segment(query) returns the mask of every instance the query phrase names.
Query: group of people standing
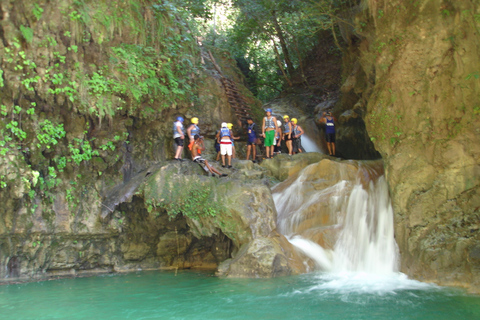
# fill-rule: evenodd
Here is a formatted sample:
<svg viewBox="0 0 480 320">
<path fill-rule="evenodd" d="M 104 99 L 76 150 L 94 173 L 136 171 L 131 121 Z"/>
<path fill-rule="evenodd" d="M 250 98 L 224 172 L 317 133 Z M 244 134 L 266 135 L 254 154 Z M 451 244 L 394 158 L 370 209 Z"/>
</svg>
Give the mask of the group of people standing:
<svg viewBox="0 0 480 320">
<path fill-rule="evenodd" d="M 283 115 L 283 127 L 281 121 L 276 119 L 272 114 L 272 110 L 268 108 L 262 122 L 261 133 L 260 135 L 256 125 L 250 116 L 247 120 L 247 149 L 246 160 L 250 160 L 250 155 L 252 155 L 252 161 L 256 163 L 256 146 L 261 144 L 260 136 L 264 138 L 265 154 L 267 160 L 273 158 L 274 154 L 281 153 L 281 143 L 283 140 L 289 155 L 304 152 L 301 142 L 301 137 L 304 133 L 302 127 L 297 124 L 297 118 L 290 119 L 288 115 Z M 241 137 L 235 137 L 232 130 L 234 124 L 223 122 L 216 135 L 217 162 L 221 156 L 223 168 L 232 168 L 232 158 L 235 154 L 234 140 L 238 140 Z M 226 176 L 226 174 L 222 174 L 201 157 L 201 152 L 205 150 L 203 136 L 200 136 L 200 129 L 198 126 L 199 118 L 193 117 L 190 125 L 186 131 L 189 141 L 188 147 L 191 152 L 193 161 L 202 165 L 206 171 L 219 176 Z M 176 144 L 176 150 L 174 160 L 185 161 L 182 157 L 185 137 L 184 121 L 183 117 L 177 117 L 173 127 L 173 137 Z M 324 113 L 320 121 L 326 125 L 326 135 L 328 151 L 330 155 L 335 155 L 335 132 L 334 119 L 330 112 Z"/>
<path fill-rule="evenodd" d="M 272 111 L 269 107 L 266 111 L 266 115 L 263 119 L 262 124 L 262 132 L 261 136 L 264 137 L 264 142 L 266 158 L 267 159 L 273 158 L 274 154 L 281 153 L 281 141 L 284 141 L 289 155 L 300 153 L 305 151 L 301 144 L 301 137 L 304 133 L 304 130 L 297 123 L 297 119 L 295 118 L 290 119 L 288 115 L 283 116 L 284 123 L 282 128 L 282 122 L 272 115 Z M 247 148 L 247 161 L 249 158 L 249 153 Z"/>
</svg>

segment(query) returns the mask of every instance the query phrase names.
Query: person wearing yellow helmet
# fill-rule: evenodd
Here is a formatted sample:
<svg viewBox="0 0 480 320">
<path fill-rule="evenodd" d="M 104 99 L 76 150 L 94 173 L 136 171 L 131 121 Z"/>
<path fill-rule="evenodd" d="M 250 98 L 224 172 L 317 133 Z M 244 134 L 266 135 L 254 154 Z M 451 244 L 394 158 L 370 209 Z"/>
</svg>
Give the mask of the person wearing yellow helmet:
<svg viewBox="0 0 480 320">
<path fill-rule="evenodd" d="M 283 140 L 284 140 L 288 150 L 288 154 L 291 155 L 292 155 L 292 139 L 291 135 L 292 131 L 292 124 L 290 120 L 288 115 L 284 115 L 283 117 L 285 124 L 284 122 L 283 136 Z"/>
<path fill-rule="evenodd" d="M 304 133 L 303 129 L 298 125 L 297 126 L 297 121 L 296 117 L 291 119 L 292 125 L 292 154 L 294 154 L 304 152 L 304 150 L 301 144 L 301 137 Z"/>
<path fill-rule="evenodd" d="M 191 124 L 187 129 L 187 134 L 189 138 L 189 143 L 188 147 L 191 151 L 194 143 L 194 136 L 196 135 L 200 135 L 200 130 L 198 126 L 199 120 L 197 117 L 193 117 L 191 120 Z"/>
<path fill-rule="evenodd" d="M 233 135 L 230 129 L 228 129 L 228 125 L 226 122 L 222 122 L 220 131 L 218 132 L 217 136 L 217 140 L 220 145 L 220 150 L 222 161 L 222 167 L 226 167 L 225 160 L 225 156 L 227 156 L 228 163 L 227 168 L 232 168 L 231 164 L 232 152 L 232 135 Z"/>
</svg>

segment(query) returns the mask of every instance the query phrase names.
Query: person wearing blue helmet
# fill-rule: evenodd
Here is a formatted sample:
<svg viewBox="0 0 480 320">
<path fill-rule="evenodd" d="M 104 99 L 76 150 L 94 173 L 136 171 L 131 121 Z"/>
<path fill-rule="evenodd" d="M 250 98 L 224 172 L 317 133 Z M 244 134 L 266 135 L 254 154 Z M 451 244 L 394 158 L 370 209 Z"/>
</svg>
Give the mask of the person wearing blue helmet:
<svg viewBox="0 0 480 320">
<path fill-rule="evenodd" d="M 268 108 L 266 110 L 266 117 L 263 118 L 262 131 L 262 135 L 265 139 L 264 141 L 264 145 L 266 148 L 266 158 L 273 158 L 273 154 L 274 148 L 273 146 L 274 142 L 275 134 L 277 131 L 277 119 L 273 116 L 272 115 L 272 109 Z"/>
<path fill-rule="evenodd" d="M 184 148 L 185 130 L 183 124 L 184 120 L 183 117 L 178 116 L 176 120 L 173 125 L 173 136 L 176 146 L 177 144 L 174 160 L 176 160 L 183 161 L 182 156 L 183 146 Z"/>
</svg>

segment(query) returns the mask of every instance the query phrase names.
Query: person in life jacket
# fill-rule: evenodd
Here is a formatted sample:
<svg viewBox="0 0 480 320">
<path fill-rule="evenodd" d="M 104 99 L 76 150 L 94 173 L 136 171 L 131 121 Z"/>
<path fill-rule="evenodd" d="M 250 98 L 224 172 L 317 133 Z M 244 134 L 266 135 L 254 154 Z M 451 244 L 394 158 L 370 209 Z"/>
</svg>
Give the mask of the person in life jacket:
<svg viewBox="0 0 480 320">
<path fill-rule="evenodd" d="M 266 117 L 263 118 L 262 129 L 262 135 L 265 139 L 264 144 L 266 148 L 266 158 L 269 159 L 273 158 L 273 154 L 274 148 L 273 146 L 274 142 L 275 134 L 277 130 L 277 119 L 273 116 L 272 115 L 272 110 L 268 107 L 266 110 Z"/>
<path fill-rule="evenodd" d="M 228 168 L 232 168 L 231 164 L 232 152 L 232 137 L 233 135 L 226 122 L 221 123 L 221 128 L 217 138 L 220 145 L 220 151 L 222 159 L 222 167 L 225 167 L 225 155 L 227 155 L 228 163 Z"/>
<path fill-rule="evenodd" d="M 335 123 L 336 119 L 332 116 L 331 112 L 323 112 L 323 114 L 319 121 L 324 124 L 325 124 L 326 128 L 325 132 L 327 144 L 328 151 L 330 156 L 335 156 L 336 152 L 335 139 Z"/>
<path fill-rule="evenodd" d="M 250 116 L 247 120 L 248 127 L 247 128 L 247 138 L 248 136 L 247 145 L 247 149 L 246 160 L 249 160 L 250 157 L 250 153 L 252 153 L 252 160 L 255 164 L 256 160 L 256 150 L 257 138 L 258 140 L 256 129 L 256 125 L 251 117 Z"/>
<path fill-rule="evenodd" d="M 216 173 L 219 177 L 226 177 L 227 175 L 228 174 L 223 174 L 219 172 L 219 171 L 209 164 L 207 160 L 201 157 L 201 153 L 204 149 L 205 151 L 203 136 L 199 136 L 197 133 L 194 137 L 194 143 L 192 147 L 192 151 L 193 161 L 199 164 L 205 171 L 211 173 L 214 177 Z"/>
<path fill-rule="evenodd" d="M 282 131 L 282 124 L 280 120 L 277 120 L 277 127 L 274 142 L 274 154 L 278 154 L 281 153 L 281 149 Z"/>
<path fill-rule="evenodd" d="M 236 154 L 234 140 L 237 140 L 241 138 L 239 137 L 235 137 L 233 134 L 233 124 L 231 123 L 227 123 L 227 126 L 230 131 L 232 134 L 231 138 L 232 144 L 232 159 L 235 159 Z"/>
<path fill-rule="evenodd" d="M 297 121 L 296 117 L 291 119 L 292 125 L 292 154 L 300 153 L 304 152 L 304 150 L 301 144 L 301 137 L 304 133 L 303 129 L 298 125 L 297 126 Z"/>
<path fill-rule="evenodd" d="M 191 151 L 194 143 L 194 136 L 196 135 L 200 135 L 200 129 L 198 126 L 199 120 L 197 117 L 193 117 L 191 120 L 191 124 L 187 129 L 187 134 L 189 138 L 189 143 L 188 147 Z"/>
<path fill-rule="evenodd" d="M 283 118 L 285 123 L 284 124 L 283 135 L 283 139 L 285 142 L 286 146 L 288 150 L 288 154 L 291 155 L 292 155 L 292 135 L 291 137 L 292 129 L 292 124 L 290 120 L 288 115 L 284 115 L 284 117 Z"/>
<path fill-rule="evenodd" d="M 183 125 L 184 120 L 183 117 L 177 117 L 175 122 L 173 124 L 173 136 L 176 146 L 177 144 L 174 160 L 184 161 L 182 158 L 182 153 L 184 145 L 185 131 Z"/>
</svg>

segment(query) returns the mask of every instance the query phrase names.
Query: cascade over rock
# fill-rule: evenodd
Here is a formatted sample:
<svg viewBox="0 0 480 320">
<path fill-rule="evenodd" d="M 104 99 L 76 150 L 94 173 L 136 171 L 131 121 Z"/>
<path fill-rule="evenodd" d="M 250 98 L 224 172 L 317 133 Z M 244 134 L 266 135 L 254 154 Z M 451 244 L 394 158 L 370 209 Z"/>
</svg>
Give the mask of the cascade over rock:
<svg viewBox="0 0 480 320">
<path fill-rule="evenodd" d="M 479 221 L 480 215 L 480 127 L 479 98 L 480 84 L 478 73 L 480 69 L 479 7 L 477 2 L 465 0 L 452 2 L 438 0 L 418 2 L 368 0 L 358 14 L 350 20 L 358 25 L 350 39 L 357 44 L 350 47 L 349 65 L 344 72 L 348 77 L 342 93 L 365 113 L 366 128 L 371 139 L 384 160 L 386 177 L 392 198 L 395 215 L 395 232 L 401 255 L 401 270 L 413 278 L 437 282 L 441 284 L 467 286 L 471 291 L 480 292 L 480 260 L 478 256 L 480 245 Z M 358 60 L 350 59 L 356 55 Z"/>
</svg>

